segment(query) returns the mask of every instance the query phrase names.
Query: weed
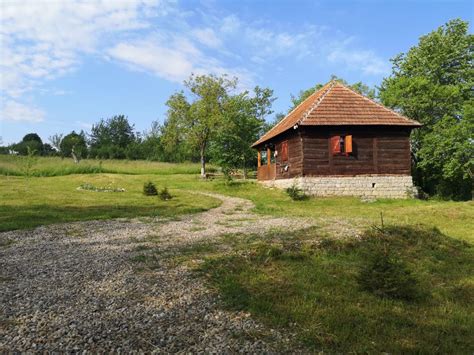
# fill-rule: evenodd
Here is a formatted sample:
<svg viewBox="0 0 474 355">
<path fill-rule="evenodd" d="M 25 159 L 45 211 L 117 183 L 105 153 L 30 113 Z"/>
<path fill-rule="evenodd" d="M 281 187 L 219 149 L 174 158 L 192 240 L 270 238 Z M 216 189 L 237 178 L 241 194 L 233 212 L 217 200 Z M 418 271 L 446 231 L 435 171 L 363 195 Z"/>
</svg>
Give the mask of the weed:
<svg viewBox="0 0 474 355">
<path fill-rule="evenodd" d="M 154 183 L 150 182 L 148 182 L 144 184 L 143 189 L 143 194 L 147 196 L 151 196 L 158 195 L 158 192 L 156 187 Z"/>
<path fill-rule="evenodd" d="M 419 297 L 420 294 L 418 282 L 411 271 L 403 261 L 395 255 L 389 253 L 385 250 L 380 250 L 371 255 L 368 261 L 364 266 L 359 274 L 358 281 L 360 285 L 363 289 L 372 293 L 380 297 L 384 297 L 411 301 Z"/>
<path fill-rule="evenodd" d="M 162 200 L 166 201 L 171 199 L 172 197 L 172 196 L 169 192 L 167 188 L 168 187 L 164 187 L 159 193 L 159 198 Z"/>
<path fill-rule="evenodd" d="M 306 199 L 307 197 L 302 189 L 301 189 L 294 184 L 292 186 L 287 188 L 286 191 L 286 192 L 291 199 L 295 201 L 300 201 Z"/>
</svg>

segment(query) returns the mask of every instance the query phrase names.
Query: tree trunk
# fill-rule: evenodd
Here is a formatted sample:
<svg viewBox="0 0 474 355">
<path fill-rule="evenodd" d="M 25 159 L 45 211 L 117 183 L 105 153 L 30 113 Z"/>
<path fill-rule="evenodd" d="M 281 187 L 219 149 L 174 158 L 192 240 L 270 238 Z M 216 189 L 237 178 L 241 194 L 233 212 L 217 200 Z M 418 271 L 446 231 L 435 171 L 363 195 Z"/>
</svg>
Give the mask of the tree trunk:
<svg viewBox="0 0 474 355">
<path fill-rule="evenodd" d="M 78 164 L 79 162 L 79 160 L 76 155 L 74 149 L 74 145 L 72 148 L 71 154 L 75 163 Z"/>
<path fill-rule="evenodd" d="M 205 160 L 205 156 L 204 151 L 205 153 L 205 148 L 203 145 L 200 150 L 201 164 L 201 178 L 206 178 L 206 173 L 205 164 L 206 164 Z"/>
</svg>

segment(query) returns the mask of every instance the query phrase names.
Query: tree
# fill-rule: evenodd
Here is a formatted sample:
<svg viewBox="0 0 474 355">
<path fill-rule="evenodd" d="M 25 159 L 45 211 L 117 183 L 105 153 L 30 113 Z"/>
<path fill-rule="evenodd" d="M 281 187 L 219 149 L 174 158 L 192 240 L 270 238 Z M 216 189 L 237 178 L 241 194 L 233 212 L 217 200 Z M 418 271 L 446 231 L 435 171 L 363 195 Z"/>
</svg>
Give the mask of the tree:
<svg viewBox="0 0 474 355">
<path fill-rule="evenodd" d="M 386 105 L 413 119 L 420 121 L 424 126 L 413 133 L 411 138 L 415 183 L 431 194 L 436 194 L 444 198 L 464 199 L 471 197 L 472 181 L 474 132 L 472 128 L 473 106 L 472 88 L 474 84 L 473 58 L 474 36 L 468 33 L 468 23 L 459 19 L 454 19 L 432 32 L 421 37 L 417 46 L 412 47 L 407 53 L 401 53 L 392 59 L 393 67 L 391 76 L 384 79 L 380 89 L 380 99 Z"/>
<path fill-rule="evenodd" d="M 82 130 L 79 134 L 73 131 L 67 135 L 61 140 L 60 145 L 60 149 L 62 156 L 67 157 L 72 157 L 75 163 L 79 163 L 81 159 L 87 156 L 87 147 L 85 134 Z"/>
<path fill-rule="evenodd" d="M 90 142 L 91 152 L 93 156 L 101 158 L 116 158 L 120 159 L 125 158 L 126 149 L 128 145 L 135 141 L 136 137 L 134 130 L 134 126 L 129 123 L 127 117 L 123 115 L 117 115 L 105 120 L 103 119 L 96 124 L 92 126 L 89 142 Z"/>
<path fill-rule="evenodd" d="M 190 143 L 187 139 L 187 119 L 182 115 L 188 115 L 191 106 L 188 102 L 183 92 L 179 92 L 174 94 L 167 100 L 166 104 L 168 107 L 167 116 L 161 129 L 161 142 L 163 150 L 164 160 L 166 161 L 181 162 L 187 160 L 194 160 L 195 155 Z M 199 154 L 197 154 L 197 159 L 199 159 Z"/>
<path fill-rule="evenodd" d="M 371 88 L 367 85 L 359 81 L 351 85 L 349 85 L 347 81 L 334 75 L 331 75 L 331 80 L 339 81 L 345 85 L 351 87 L 355 91 L 359 93 L 372 99 L 376 98 L 375 97 L 375 89 Z M 301 90 L 297 96 L 291 95 L 291 99 L 292 105 L 288 111 L 289 112 L 291 111 L 317 90 L 321 89 L 324 85 L 320 83 L 316 84 L 316 85 L 305 90 Z"/>
<path fill-rule="evenodd" d="M 38 134 L 34 133 L 29 133 L 24 136 L 21 142 L 13 145 L 13 150 L 17 151 L 21 155 L 28 155 L 30 151 L 35 153 L 33 154 L 41 155 L 43 151 L 43 143 L 41 139 Z"/>
<path fill-rule="evenodd" d="M 168 110 L 168 125 L 172 125 L 172 135 L 177 140 L 183 139 L 188 143 L 191 148 L 198 150 L 201 164 L 201 177 L 206 177 L 206 170 L 207 152 L 211 139 L 215 136 L 217 129 L 223 124 L 223 110 L 225 103 L 229 96 L 229 90 L 236 88 L 236 79 L 228 79 L 226 76 L 218 77 L 214 75 L 193 75 L 184 83 L 194 97 L 194 101 L 189 103 L 183 92 L 173 94 L 167 102 Z"/>
<path fill-rule="evenodd" d="M 54 134 L 48 138 L 53 148 L 58 152 L 62 151 L 61 150 L 60 145 L 63 138 L 63 134 Z"/>
<path fill-rule="evenodd" d="M 271 121 L 265 121 L 265 122 L 262 126 L 259 136 L 261 136 L 267 132 L 281 121 L 286 116 L 284 113 L 280 112 L 278 113 L 276 113 Z"/>
<path fill-rule="evenodd" d="M 265 117 L 272 113 L 271 108 L 273 100 L 273 91 L 269 89 L 263 89 L 257 86 L 254 90 L 253 97 L 247 92 L 229 97 L 224 108 L 224 122 L 212 143 L 212 151 L 215 161 L 227 171 L 239 169 L 243 170 L 244 179 L 246 178 L 248 169 L 252 162 L 255 161 L 255 151 L 251 148 L 251 144 L 257 140 L 265 122 Z"/>
</svg>

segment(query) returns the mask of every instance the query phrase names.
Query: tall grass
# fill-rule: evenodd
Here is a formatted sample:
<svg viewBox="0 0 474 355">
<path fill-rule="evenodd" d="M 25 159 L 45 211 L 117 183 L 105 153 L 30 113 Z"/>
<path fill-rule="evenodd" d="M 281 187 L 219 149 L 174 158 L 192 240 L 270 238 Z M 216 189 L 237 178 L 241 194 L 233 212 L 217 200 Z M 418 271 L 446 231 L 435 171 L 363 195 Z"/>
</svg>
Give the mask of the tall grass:
<svg viewBox="0 0 474 355">
<path fill-rule="evenodd" d="M 37 157 L 29 175 L 37 177 L 44 177 L 59 176 L 75 174 L 93 174 L 98 173 L 121 174 L 131 174 L 135 175 L 144 174 L 164 175 L 183 174 L 200 174 L 200 165 L 197 163 L 171 163 L 144 161 L 114 160 L 101 160 L 85 159 L 76 164 L 72 159 L 56 157 Z M 0 155 L 0 175 L 13 176 L 25 176 L 26 173 L 24 168 L 27 157 L 17 156 Z M 212 173 L 216 171 L 215 167 L 209 166 L 207 171 Z"/>
</svg>

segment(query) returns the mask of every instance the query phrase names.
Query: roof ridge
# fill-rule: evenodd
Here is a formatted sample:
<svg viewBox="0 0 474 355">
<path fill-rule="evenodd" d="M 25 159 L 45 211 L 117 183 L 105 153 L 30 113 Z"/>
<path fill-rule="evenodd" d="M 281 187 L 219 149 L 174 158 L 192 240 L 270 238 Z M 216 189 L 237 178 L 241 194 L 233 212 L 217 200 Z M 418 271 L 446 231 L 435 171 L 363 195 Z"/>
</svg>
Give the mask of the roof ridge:
<svg viewBox="0 0 474 355">
<path fill-rule="evenodd" d="M 410 119 L 407 117 L 395 111 L 372 99 L 358 92 L 349 86 L 339 82 L 340 85 L 366 100 L 378 106 L 387 111 L 395 114 L 399 117 L 407 121 L 415 123 L 419 123 L 417 121 Z"/>
<path fill-rule="evenodd" d="M 322 94 L 303 114 L 301 118 L 297 122 L 297 124 L 299 124 L 305 120 L 320 104 L 324 99 L 326 96 L 332 89 L 336 84 L 336 80 L 332 80 L 326 84 L 319 90 L 318 91 L 322 90 L 325 86 L 329 85 L 329 87 Z"/>
</svg>

